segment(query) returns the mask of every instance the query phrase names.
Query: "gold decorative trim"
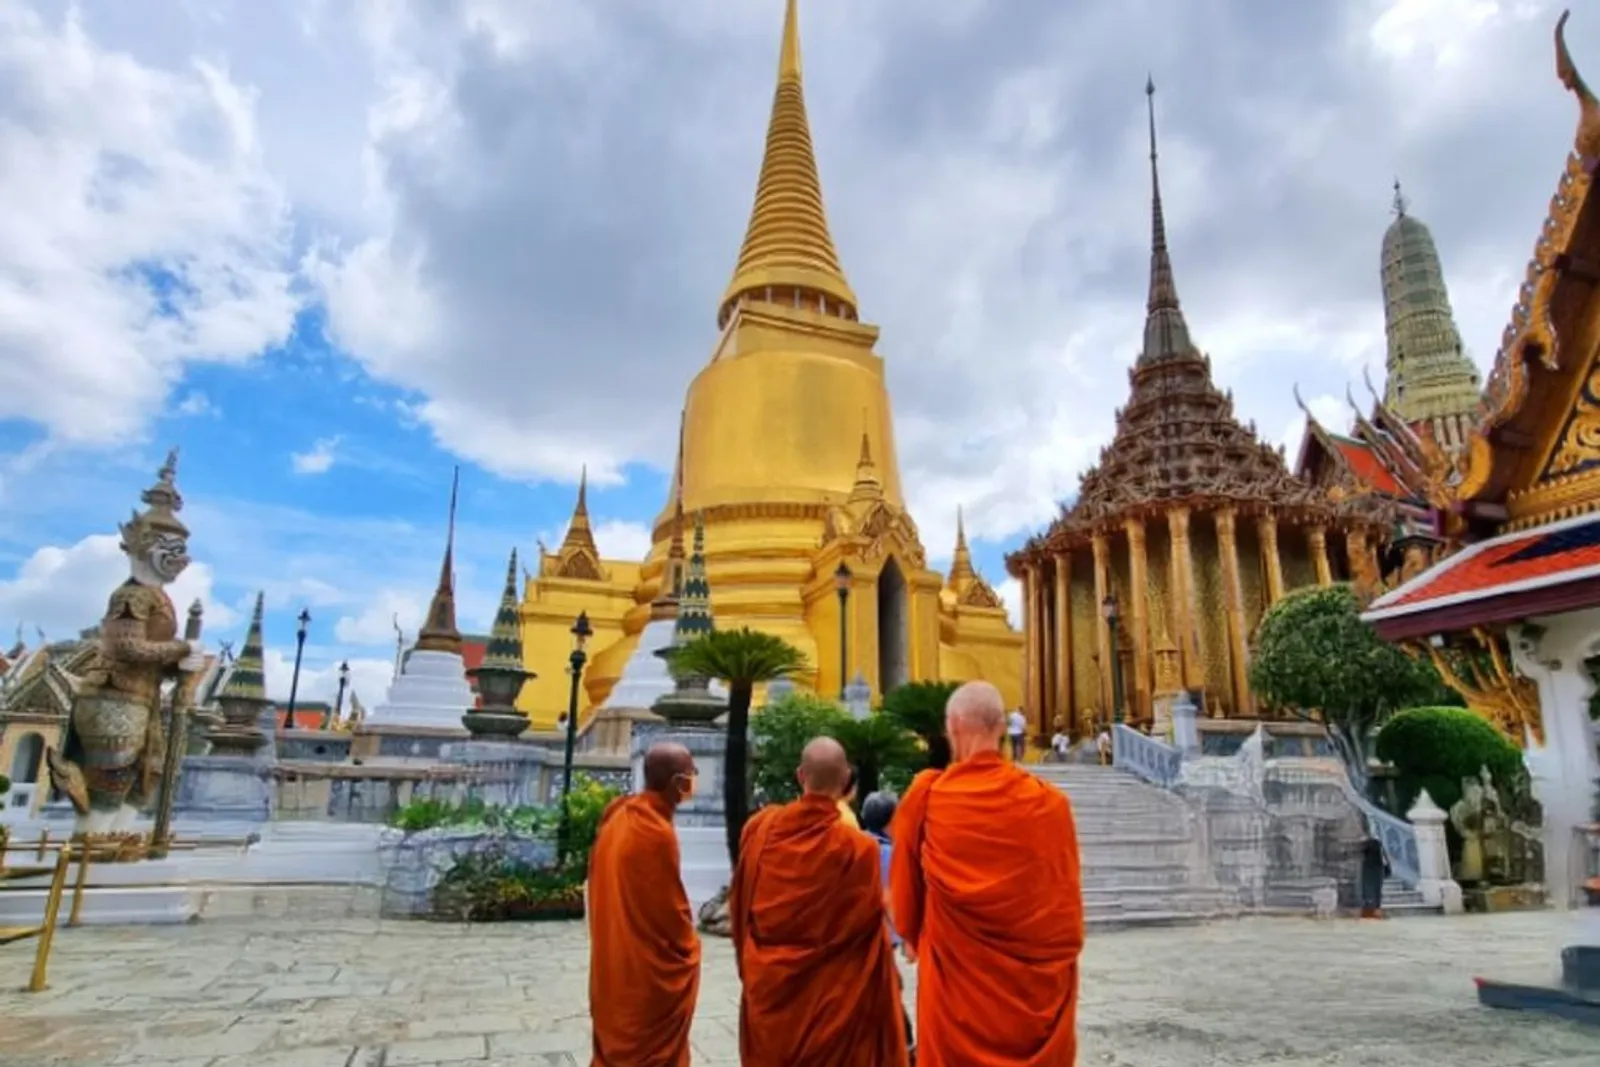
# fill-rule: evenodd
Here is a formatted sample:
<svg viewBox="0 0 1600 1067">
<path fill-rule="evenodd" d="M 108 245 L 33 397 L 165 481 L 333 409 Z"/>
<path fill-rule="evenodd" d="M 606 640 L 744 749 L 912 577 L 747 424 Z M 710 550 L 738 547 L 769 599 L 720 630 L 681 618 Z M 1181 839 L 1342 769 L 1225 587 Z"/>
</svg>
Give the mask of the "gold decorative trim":
<svg viewBox="0 0 1600 1067">
<path fill-rule="evenodd" d="M 1507 532 L 1518 531 L 1600 510 L 1600 467 L 1592 467 L 1571 474 L 1561 475 L 1524 490 L 1508 494 L 1506 506 L 1511 519 L 1502 528 Z"/>
<path fill-rule="evenodd" d="M 742 502 L 731 504 L 712 505 L 699 509 L 707 524 L 753 520 L 805 520 L 825 521 L 834 506 L 823 502 Z M 669 518 L 657 520 L 652 529 L 652 543 L 660 543 L 669 538 L 673 520 Z"/>
</svg>

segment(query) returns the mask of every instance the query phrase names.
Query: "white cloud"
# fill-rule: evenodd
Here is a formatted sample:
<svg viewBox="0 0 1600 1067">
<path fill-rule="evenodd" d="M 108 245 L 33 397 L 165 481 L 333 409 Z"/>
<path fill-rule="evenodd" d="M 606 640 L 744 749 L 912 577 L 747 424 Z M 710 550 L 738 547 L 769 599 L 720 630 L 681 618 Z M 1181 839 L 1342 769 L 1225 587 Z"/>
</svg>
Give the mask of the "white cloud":
<svg viewBox="0 0 1600 1067">
<path fill-rule="evenodd" d="M 172 408 L 173 414 L 185 417 L 211 416 L 215 417 L 220 416 L 221 412 L 211 401 L 206 394 L 198 390 L 190 390 L 182 396 Z"/>
<path fill-rule="evenodd" d="M 365 647 L 393 645 L 395 641 L 394 629 L 397 624 L 404 633 L 408 642 L 415 639 L 418 627 L 426 612 L 431 589 L 418 588 L 406 590 L 380 589 L 358 614 L 340 617 L 335 624 L 334 635 L 341 643 Z"/>
<path fill-rule="evenodd" d="M 354 657 L 344 661 L 324 660 L 320 651 L 308 648 L 301 665 L 298 687 L 295 691 L 297 701 L 325 701 L 332 703 L 337 700 L 340 662 L 347 662 L 351 671 L 345 695 L 345 713 L 349 713 L 351 692 L 359 694 L 362 703 L 369 711 L 384 700 L 393 674 L 393 661 L 371 657 Z M 294 681 L 294 656 L 277 648 L 267 647 L 263 657 L 268 698 L 286 704 Z M 309 658 L 318 654 L 317 665 L 313 666 Z"/>
<path fill-rule="evenodd" d="M 288 204 L 265 164 L 253 114 L 254 98 L 217 65 L 196 61 L 177 70 L 159 70 L 99 46 L 85 33 L 76 10 L 52 24 L 16 0 L 0 1 L 0 286 L 0 417 L 37 423 L 63 442 L 98 444 L 127 440 L 161 409 L 169 389 L 188 362 L 245 360 L 287 337 L 300 303 L 285 265 L 289 259 Z"/>
<path fill-rule="evenodd" d="M 24 636 L 31 644 L 35 628 L 41 628 L 52 641 L 74 637 L 82 630 L 97 624 L 103 615 L 110 592 L 128 578 L 127 563 L 116 535 L 96 534 L 67 547 L 49 545 L 42 547 L 20 565 L 14 578 L 0 583 L 0 620 L 24 627 Z M 204 620 L 207 630 L 225 630 L 240 620 L 237 613 L 212 595 L 213 571 L 209 564 L 195 560 L 168 590 L 182 620 L 188 605 L 198 598 L 205 608 Z"/>
<path fill-rule="evenodd" d="M 996 585 L 995 589 L 1005 605 L 1010 623 L 1014 628 L 1021 630 L 1023 626 L 1023 591 L 1021 581 L 1008 576 Z"/>
<path fill-rule="evenodd" d="M 309 451 L 302 453 L 292 453 L 291 458 L 292 468 L 296 474 L 307 475 L 320 475 L 328 472 L 336 463 L 340 436 L 317 439 Z"/>
</svg>

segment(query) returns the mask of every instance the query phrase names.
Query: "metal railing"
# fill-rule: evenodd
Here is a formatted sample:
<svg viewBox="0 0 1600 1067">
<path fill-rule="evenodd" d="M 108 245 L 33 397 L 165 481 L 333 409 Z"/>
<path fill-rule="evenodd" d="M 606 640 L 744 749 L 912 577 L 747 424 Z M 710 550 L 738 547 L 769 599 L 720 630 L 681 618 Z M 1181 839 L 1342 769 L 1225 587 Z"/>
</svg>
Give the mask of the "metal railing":
<svg viewBox="0 0 1600 1067">
<path fill-rule="evenodd" d="M 149 842 L 138 834 L 99 839 L 52 838 L 47 829 L 33 842 L 11 842 L 0 831 L 0 893 L 38 891 L 39 885 L 7 885 L 49 877 L 41 923 L 0 927 L 0 946 L 37 938 L 35 960 L 25 992 L 41 992 L 48 988 L 47 977 L 49 958 L 58 925 L 70 866 L 77 863 L 66 927 L 82 926 L 82 908 L 93 862 L 125 862 L 149 858 Z M 253 838 L 186 843 L 168 838 L 166 852 L 189 851 L 207 847 L 248 849 L 257 840 Z M 6 862 L 11 854 L 32 855 L 33 864 L 14 865 Z M 52 853 L 55 857 L 53 864 L 43 862 Z"/>
</svg>

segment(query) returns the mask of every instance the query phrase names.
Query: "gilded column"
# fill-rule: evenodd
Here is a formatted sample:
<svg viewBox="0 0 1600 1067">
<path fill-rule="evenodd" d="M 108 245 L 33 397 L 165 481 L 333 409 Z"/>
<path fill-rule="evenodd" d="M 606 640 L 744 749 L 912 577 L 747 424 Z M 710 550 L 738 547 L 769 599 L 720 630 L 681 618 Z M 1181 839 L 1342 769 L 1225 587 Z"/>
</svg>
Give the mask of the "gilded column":
<svg viewBox="0 0 1600 1067">
<path fill-rule="evenodd" d="M 1057 666 L 1055 700 L 1050 733 L 1054 733 L 1054 719 L 1059 717 L 1069 732 L 1073 729 L 1075 719 L 1072 697 L 1072 680 L 1070 594 L 1071 562 L 1070 552 L 1065 552 L 1055 557 L 1055 592 L 1056 642 L 1052 657 Z"/>
<path fill-rule="evenodd" d="M 1124 525 L 1129 549 L 1130 605 L 1130 636 L 1133 647 L 1134 691 L 1130 696 L 1132 705 L 1130 719 L 1145 721 L 1150 720 L 1152 709 L 1150 698 L 1150 644 L 1148 612 L 1148 558 L 1144 523 L 1141 519 L 1129 518 Z"/>
<path fill-rule="evenodd" d="M 1168 511 L 1169 538 L 1171 550 L 1170 575 L 1171 594 L 1175 608 L 1176 643 L 1180 653 L 1181 673 L 1185 688 L 1192 690 L 1205 689 L 1204 666 L 1199 648 L 1197 621 L 1200 615 L 1196 597 L 1190 527 L 1190 510 L 1184 506 Z"/>
<path fill-rule="evenodd" d="M 1319 585 L 1325 587 L 1331 585 L 1333 581 L 1327 546 L 1326 529 L 1320 525 L 1313 525 L 1308 530 L 1308 541 L 1309 549 L 1315 569 L 1316 578 Z"/>
<path fill-rule="evenodd" d="M 1031 562 L 1026 568 L 1024 581 L 1027 670 L 1025 694 L 1026 712 L 1037 717 L 1042 707 L 1042 656 L 1043 644 L 1041 630 L 1043 623 L 1041 607 L 1039 565 Z"/>
<path fill-rule="evenodd" d="M 1099 705 L 1096 710 L 1098 718 L 1096 729 L 1102 724 L 1111 723 L 1113 694 L 1112 673 L 1116 668 L 1110 643 L 1110 632 L 1101 608 L 1109 593 L 1109 547 L 1103 534 L 1095 534 L 1092 543 L 1094 570 L 1094 613 L 1096 632 L 1096 645 L 1099 669 Z"/>
<path fill-rule="evenodd" d="M 1237 546 L 1236 514 L 1233 508 L 1227 507 L 1217 511 L 1215 515 L 1229 644 L 1231 677 L 1233 684 L 1234 716 L 1247 717 L 1252 711 L 1248 679 L 1247 632 Z"/>
<path fill-rule="evenodd" d="M 1044 623 L 1041 628 L 1041 668 L 1040 679 L 1041 697 L 1036 714 L 1039 732 L 1048 739 L 1051 733 L 1049 725 L 1055 713 L 1056 679 L 1059 667 L 1055 653 L 1057 628 L 1060 624 L 1054 608 L 1053 583 L 1053 567 L 1046 562 L 1040 565 L 1039 589 L 1040 611 Z"/>
<path fill-rule="evenodd" d="M 1284 581 L 1281 555 L 1279 549 L 1277 520 L 1270 512 L 1259 516 L 1257 524 L 1258 536 L 1263 557 L 1267 590 L 1267 602 L 1269 606 L 1281 599 L 1284 593 Z"/>
</svg>

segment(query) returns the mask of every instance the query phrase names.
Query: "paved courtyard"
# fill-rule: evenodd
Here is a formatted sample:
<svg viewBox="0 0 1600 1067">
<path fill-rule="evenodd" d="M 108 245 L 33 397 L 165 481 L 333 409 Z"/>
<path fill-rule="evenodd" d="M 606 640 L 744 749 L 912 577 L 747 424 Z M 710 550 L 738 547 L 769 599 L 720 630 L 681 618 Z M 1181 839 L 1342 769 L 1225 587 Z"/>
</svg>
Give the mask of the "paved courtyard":
<svg viewBox="0 0 1600 1067">
<path fill-rule="evenodd" d="M 586 943 L 581 924 L 459 927 L 416 923 L 277 919 L 152 928 L 66 930 L 58 939 L 48 992 L 31 996 L 14 991 L 27 979 L 31 944 L 0 948 L 0 1065 L 99 1067 L 406 1067 L 587 1064 Z M 1600 1062 L 1600 1030 L 1477 1007 L 1471 978 L 1477 974 L 1541 981 L 1552 974 L 1568 920 L 1553 913 L 1371 923 L 1269 919 L 1094 935 L 1084 960 L 1080 1063 L 1089 1067 L 1314 1067 L 1593 1067 Z M 710 941 L 694 1038 L 697 1064 L 736 1064 L 737 985 L 728 944 Z"/>
</svg>

